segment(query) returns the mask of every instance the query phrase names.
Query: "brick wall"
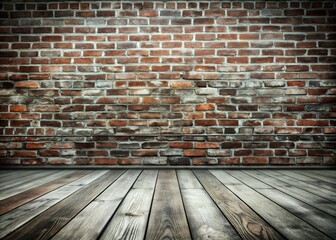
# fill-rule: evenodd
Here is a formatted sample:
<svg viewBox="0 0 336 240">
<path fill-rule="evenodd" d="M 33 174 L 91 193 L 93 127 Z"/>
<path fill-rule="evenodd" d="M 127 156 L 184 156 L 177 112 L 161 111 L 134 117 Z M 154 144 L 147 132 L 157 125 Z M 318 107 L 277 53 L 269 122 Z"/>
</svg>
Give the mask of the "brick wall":
<svg viewBox="0 0 336 240">
<path fill-rule="evenodd" d="M 254 165 L 305 164 L 326 165 L 335 164 L 336 68 L 336 17 L 336 2 L 332 1 L 155 1 L 120 1 L 47 2 L 35 1 L 17 2 L 7 1 L 0 4 L 0 163 L 17 165 L 100 164 L 119 165 Z"/>
</svg>

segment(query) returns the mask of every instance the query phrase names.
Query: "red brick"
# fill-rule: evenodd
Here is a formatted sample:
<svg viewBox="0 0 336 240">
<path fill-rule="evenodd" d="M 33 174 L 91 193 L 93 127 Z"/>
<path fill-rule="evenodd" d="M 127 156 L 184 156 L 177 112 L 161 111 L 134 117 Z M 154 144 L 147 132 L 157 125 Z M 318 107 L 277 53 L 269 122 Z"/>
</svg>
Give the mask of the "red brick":
<svg viewBox="0 0 336 240">
<path fill-rule="evenodd" d="M 208 149 L 215 149 L 219 148 L 219 143 L 213 142 L 195 142 L 194 147 L 196 148 L 198 148 L 203 149 L 201 148 Z"/>
<path fill-rule="evenodd" d="M 118 159 L 116 158 L 95 158 L 94 160 L 95 164 L 100 165 L 116 165 L 118 161 Z"/>
<path fill-rule="evenodd" d="M 250 165 L 264 165 L 268 164 L 268 158 L 264 157 L 243 157 L 243 164 Z"/>
<path fill-rule="evenodd" d="M 211 111 L 215 109 L 215 105 L 213 104 L 198 104 L 200 105 L 196 105 L 196 111 Z"/>
<path fill-rule="evenodd" d="M 140 16 L 143 17 L 157 17 L 158 15 L 158 11 L 156 10 L 141 10 L 139 13 Z"/>
<path fill-rule="evenodd" d="M 206 150 L 202 149 L 185 149 L 184 152 L 184 156 L 206 156 Z"/>
<path fill-rule="evenodd" d="M 10 111 L 13 112 L 27 112 L 28 110 L 27 106 L 25 105 L 14 105 L 10 106 Z"/>
<path fill-rule="evenodd" d="M 198 126 L 215 126 L 217 125 L 217 121 L 215 120 L 208 119 L 206 120 L 199 119 L 201 120 L 195 120 L 195 125 Z"/>
<path fill-rule="evenodd" d="M 298 120 L 297 123 L 298 126 L 328 126 L 328 120 Z"/>
<path fill-rule="evenodd" d="M 170 142 L 169 144 L 171 148 L 177 148 L 186 149 L 191 148 L 193 147 L 193 143 L 189 142 Z"/>
</svg>

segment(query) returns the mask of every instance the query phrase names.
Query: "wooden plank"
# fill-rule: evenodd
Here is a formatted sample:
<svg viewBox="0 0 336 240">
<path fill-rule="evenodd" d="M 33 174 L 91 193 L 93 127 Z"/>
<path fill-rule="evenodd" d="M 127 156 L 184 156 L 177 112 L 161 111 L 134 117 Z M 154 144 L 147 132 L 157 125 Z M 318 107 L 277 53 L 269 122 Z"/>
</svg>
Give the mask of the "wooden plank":
<svg viewBox="0 0 336 240">
<path fill-rule="evenodd" d="M 90 183 L 108 172 L 106 169 L 102 171 L 95 171 L 71 183 L 57 189 L 44 195 L 43 196 L 17 208 L 4 215 L 0 216 L 0 238 L 4 237 L 32 219 L 47 209 L 69 196 L 84 186 L 90 184 Z"/>
<path fill-rule="evenodd" d="M 41 171 L 35 170 L 14 170 L 12 171 L 11 171 L 6 174 L 1 174 L 0 177 L 0 181 L 1 183 L 8 182 L 10 181 L 19 179 L 19 178 L 34 174 L 39 172 Z"/>
<path fill-rule="evenodd" d="M 259 192 L 281 206 L 305 221 L 333 239 L 336 239 L 336 218 L 307 204 L 280 191 L 276 189 L 257 189 L 258 193 Z"/>
<path fill-rule="evenodd" d="M 299 188 L 293 186 L 286 183 L 280 183 L 279 180 L 269 176 L 270 175 L 265 174 L 260 171 L 245 171 L 245 172 L 254 177 L 265 183 L 266 183 L 277 189 L 310 205 L 329 214 L 333 216 L 336 216 L 336 206 L 334 202 L 328 200 L 308 192 Z"/>
<path fill-rule="evenodd" d="M 76 171 L 78 172 L 71 173 L 65 176 L 52 181 L 32 189 L 26 191 L 19 194 L 6 199 L 0 201 L 0 215 L 1 215 L 15 208 L 20 206 L 41 196 L 53 190 L 73 181 L 89 173 L 89 171 Z"/>
<path fill-rule="evenodd" d="M 194 172 L 197 177 L 202 184 L 204 188 L 208 193 L 217 205 L 239 234 L 242 239 L 285 239 L 275 230 L 265 221 L 261 218 L 243 202 L 226 187 L 222 184 L 207 170 L 195 170 Z"/>
<path fill-rule="evenodd" d="M 9 175 L 11 175 L 15 172 L 19 172 L 19 170 L 6 170 L 0 169 L 0 179 Z"/>
<path fill-rule="evenodd" d="M 184 204 L 193 240 L 194 239 L 230 239 L 237 240 L 241 238 L 211 199 L 204 189 L 197 189 L 185 188 L 181 190 Z"/>
<path fill-rule="evenodd" d="M 191 239 L 187 221 L 178 185 L 176 174 L 175 170 L 160 170 L 155 190 L 154 199 L 152 204 L 152 208 L 149 220 L 149 223 L 146 235 L 146 239 L 150 240 L 163 239 Z"/>
<path fill-rule="evenodd" d="M 37 186 L 39 186 L 63 176 L 73 171 L 60 171 L 54 172 L 56 171 L 51 172 L 47 171 L 44 175 L 42 175 L 38 178 L 25 183 L 23 183 L 17 186 L 9 188 L 0 192 L 0 200 L 2 200 L 6 198 L 8 198 L 26 191 L 33 188 Z"/>
<path fill-rule="evenodd" d="M 181 189 L 185 189 L 189 188 L 194 189 L 201 189 L 203 188 L 195 176 L 192 171 L 188 170 L 177 170 L 178 181 Z"/>
<path fill-rule="evenodd" d="M 96 239 L 100 236 L 102 231 L 118 207 L 120 203 L 128 192 L 139 175 L 141 171 L 139 170 L 129 170 L 120 177 L 110 186 L 103 192 L 92 202 L 87 206 L 74 218 L 55 235 L 52 239 L 55 240 L 60 239 L 58 240 L 74 239 L 83 240 Z"/>
<path fill-rule="evenodd" d="M 324 233 L 330 237 L 336 239 L 336 228 L 333 226 L 336 226 L 336 218 L 307 204 L 276 189 L 270 188 L 259 188 L 254 189 L 265 196 L 292 213 Z M 239 178 L 239 180 L 248 186 L 254 188 L 254 182 L 259 181 L 251 176 L 244 173 L 246 177 L 242 178 Z M 288 171 L 284 170 L 283 173 Z"/>
<path fill-rule="evenodd" d="M 239 170 L 233 170 L 229 171 L 225 171 L 229 174 L 239 180 L 243 182 L 246 182 L 247 178 L 249 183 L 248 186 L 255 189 L 264 188 L 272 188 L 272 187 L 254 178 L 251 178 L 250 176 L 243 172 Z"/>
<path fill-rule="evenodd" d="M 132 188 L 141 188 L 139 189 L 147 188 L 154 189 L 155 187 L 157 177 L 158 173 L 158 170 L 144 170 L 140 175 L 135 183 Z"/>
<path fill-rule="evenodd" d="M 235 178 L 223 171 L 218 170 L 214 170 L 210 172 L 221 182 L 247 204 L 270 224 L 277 227 L 276 228 L 280 233 L 288 239 L 314 239 L 318 240 L 323 239 L 329 239 L 328 237 L 307 223 L 273 202 L 259 193 L 244 184 Z"/>
<path fill-rule="evenodd" d="M 42 213 L 38 216 L 19 228 L 11 234 L 7 235 L 4 239 L 10 240 L 14 239 L 18 240 L 35 239 L 48 239 L 55 235 L 58 231 L 62 228 L 75 216 L 87 205 L 118 178 L 124 171 L 120 170 L 112 170 L 107 173 L 94 181 L 90 184 L 85 186 L 65 199 L 51 207 L 47 210 Z"/>
<path fill-rule="evenodd" d="M 281 172 L 275 171 L 268 171 L 264 173 L 266 173 L 270 176 L 271 176 L 283 182 L 285 182 L 293 186 L 297 187 L 306 191 L 322 197 L 332 201 L 336 202 L 336 192 L 325 189 L 318 186 L 313 185 L 302 181 L 298 181 L 298 180 L 283 174 Z"/>
<path fill-rule="evenodd" d="M 325 170 L 323 171 L 334 176 L 336 175 L 336 169 L 332 169 L 330 170 Z"/>
<path fill-rule="evenodd" d="M 329 183 L 316 179 L 299 174 L 291 171 L 283 171 L 279 170 L 278 172 L 282 173 L 283 174 L 291 177 L 298 180 L 311 184 L 317 186 L 321 188 L 327 189 L 332 191 L 336 191 L 336 186 L 333 184 Z"/>
<path fill-rule="evenodd" d="M 327 177 L 333 179 L 334 179 L 335 183 L 336 181 L 336 171 L 330 172 L 323 170 L 309 170 L 309 172 L 310 172 L 321 175 L 325 177 Z"/>
<path fill-rule="evenodd" d="M 100 238 L 100 240 L 115 239 L 121 239 L 140 240 L 144 239 L 145 234 L 154 190 L 158 171 L 156 170 L 144 170 L 137 180 L 133 187 L 127 195 L 113 217 Z M 149 186 L 153 186 L 150 189 Z"/>
<path fill-rule="evenodd" d="M 336 185 L 335 181 L 336 180 L 328 177 L 325 177 L 321 175 L 314 173 L 312 173 L 308 171 L 298 170 L 293 171 L 299 174 L 303 175 L 316 179 Z"/>
<path fill-rule="evenodd" d="M 57 171 L 44 171 L 46 172 L 40 171 L 34 171 L 29 174 L 22 173 L 18 173 L 15 178 L 14 178 L 10 181 L 1 181 L 0 186 L 0 191 L 5 191 L 12 188 L 35 180 L 52 174 L 56 172 Z"/>
</svg>

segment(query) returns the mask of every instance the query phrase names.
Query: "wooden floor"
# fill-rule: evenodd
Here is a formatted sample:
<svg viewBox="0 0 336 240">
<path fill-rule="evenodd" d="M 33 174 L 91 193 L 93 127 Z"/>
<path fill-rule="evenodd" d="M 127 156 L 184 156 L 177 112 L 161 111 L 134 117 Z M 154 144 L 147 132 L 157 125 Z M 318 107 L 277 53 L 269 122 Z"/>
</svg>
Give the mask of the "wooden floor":
<svg viewBox="0 0 336 240">
<path fill-rule="evenodd" d="M 0 170 L 0 238 L 10 240 L 51 239 L 55 240 L 76 239 L 183 239 L 319 239 L 336 239 L 336 170 L 181 170 L 134 170 Z"/>
</svg>

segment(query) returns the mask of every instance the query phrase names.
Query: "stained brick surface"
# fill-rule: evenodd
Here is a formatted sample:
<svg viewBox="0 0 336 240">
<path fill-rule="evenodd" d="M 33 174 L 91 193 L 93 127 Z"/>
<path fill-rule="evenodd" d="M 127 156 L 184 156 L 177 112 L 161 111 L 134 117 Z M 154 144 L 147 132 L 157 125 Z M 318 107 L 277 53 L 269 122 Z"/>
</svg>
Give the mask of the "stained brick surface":
<svg viewBox="0 0 336 240">
<path fill-rule="evenodd" d="M 29 165 L 81 165 L 86 164 L 103 165 L 280 165 L 325 165 L 336 164 L 336 118 L 336 43 L 336 1 L 80 1 L 0 1 L 0 164 Z"/>
</svg>

